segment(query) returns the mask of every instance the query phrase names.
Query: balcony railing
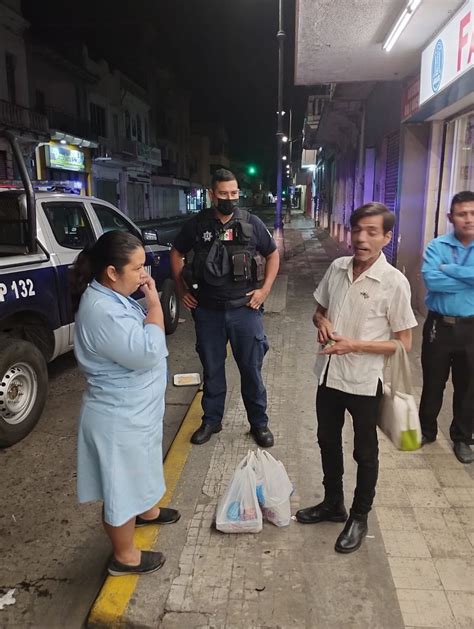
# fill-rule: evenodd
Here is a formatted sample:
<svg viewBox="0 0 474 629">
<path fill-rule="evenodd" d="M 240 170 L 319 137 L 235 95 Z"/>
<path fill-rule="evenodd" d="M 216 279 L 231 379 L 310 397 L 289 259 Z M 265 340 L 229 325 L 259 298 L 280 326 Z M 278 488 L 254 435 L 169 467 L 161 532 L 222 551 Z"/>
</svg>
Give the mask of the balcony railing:
<svg viewBox="0 0 474 629">
<path fill-rule="evenodd" d="M 119 152 L 131 159 L 143 162 L 153 166 L 161 167 L 162 163 L 161 154 L 161 150 L 158 148 L 136 140 L 132 140 L 122 137 L 119 140 Z"/>
<path fill-rule="evenodd" d="M 97 133 L 93 131 L 91 126 L 90 121 L 74 116 L 63 111 L 51 108 L 48 108 L 46 112 L 50 128 L 81 138 L 97 141 L 98 137 Z"/>
<path fill-rule="evenodd" d="M 161 150 L 158 148 L 141 142 L 137 142 L 138 146 L 137 152 L 138 154 L 138 159 L 147 163 L 151 165 L 160 167 L 162 165 Z"/>
<path fill-rule="evenodd" d="M 48 119 L 45 115 L 34 111 L 28 108 L 20 106 L 4 100 L 0 100 L 0 124 L 14 129 L 49 135 Z"/>
</svg>

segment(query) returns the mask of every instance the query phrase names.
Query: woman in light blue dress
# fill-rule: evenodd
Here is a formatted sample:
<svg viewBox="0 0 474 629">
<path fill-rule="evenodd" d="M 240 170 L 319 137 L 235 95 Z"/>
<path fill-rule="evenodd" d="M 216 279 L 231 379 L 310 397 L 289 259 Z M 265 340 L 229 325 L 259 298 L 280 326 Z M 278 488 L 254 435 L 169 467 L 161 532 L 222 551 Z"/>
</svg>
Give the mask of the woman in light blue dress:
<svg viewBox="0 0 474 629">
<path fill-rule="evenodd" d="M 87 380 L 79 421 L 77 486 L 79 502 L 103 500 L 103 526 L 112 543 L 114 553 L 108 565 L 110 575 L 143 574 L 158 570 L 165 560 L 161 552 L 138 551 L 133 542 L 135 527 L 150 524 L 169 524 L 177 521 L 181 515 L 175 510 L 156 507 L 165 491 L 162 458 L 162 440 L 167 352 L 162 309 L 154 281 L 144 270 L 145 251 L 139 239 L 127 232 L 111 231 L 106 233 L 92 246 L 79 254 L 72 271 L 72 295 L 78 307 L 76 318 L 74 346 L 77 361 Z M 147 312 L 130 296 L 140 288 L 145 295 Z"/>
</svg>

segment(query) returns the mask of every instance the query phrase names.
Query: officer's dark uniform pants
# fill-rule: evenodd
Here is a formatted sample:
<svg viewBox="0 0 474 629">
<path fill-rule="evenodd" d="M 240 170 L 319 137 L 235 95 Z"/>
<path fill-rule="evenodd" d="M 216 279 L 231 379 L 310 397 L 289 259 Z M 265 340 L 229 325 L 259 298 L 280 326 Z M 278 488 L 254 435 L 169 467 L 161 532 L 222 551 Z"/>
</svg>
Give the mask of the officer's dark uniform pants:
<svg viewBox="0 0 474 629">
<path fill-rule="evenodd" d="M 370 511 L 374 499 L 379 467 L 378 456 L 377 420 L 383 388 L 380 381 L 376 396 L 357 395 L 330 388 L 323 384 L 318 387 L 316 402 L 316 408 L 318 425 L 317 436 L 320 448 L 324 478 L 325 499 L 333 503 L 343 499 L 343 475 L 344 471 L 343 460 L 342 433 L 346 410 L 351 414 L 354 428 L 354 444 L 353 457 L 357 464 L 357 482 L 351 509 L 358 514 L 365 515 Z"/>
<path fill-rule="evenodd" d="M 241 393 L 251 427 L 262 427 L 267 425 L 269 419 L 266 413 L 267 396 L 261 373 L 263 360 L 269 346 L 263 328 L 263 315 L 261 311 L 252 309 L 246 306 L 224 310 L 209 309 L 198 306 L 193 312 L 196 331 L 196 348 L 203 366 L 204 378 L 204 387 L 202 405 L 204 413 L 202 418 L 205 423 L 212 425 L 221 423 L 224 412 L 226 390 L 225 363 L 227 351 L 227 342 L 229 342 L 241 376 Z"/>
<path fill-rule="evenodd" d="M 453 418 L 450 428 L 450 436 L 453 442 L 471 443 L 474 417 L 474 319 L 447 324 L 430 312 L 424 324 L 421 362 L 423 373 L 423 387 L 419 413 L 422 432 L 428 440 L 435 440 L 438 431 L 437 418 L 442 405 L 444 389 L 451 370 L 454 391 L 453 402 Z"/>
</svg>

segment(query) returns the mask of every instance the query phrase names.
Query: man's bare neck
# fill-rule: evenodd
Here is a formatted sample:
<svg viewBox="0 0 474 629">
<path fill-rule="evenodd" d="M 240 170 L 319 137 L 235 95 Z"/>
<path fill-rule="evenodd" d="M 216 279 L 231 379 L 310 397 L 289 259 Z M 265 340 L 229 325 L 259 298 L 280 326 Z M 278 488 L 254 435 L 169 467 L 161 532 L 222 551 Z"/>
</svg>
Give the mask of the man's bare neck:
<svg viewBox="0 0 474 629">
<path fill-rule="evenodd" d="M 358 261 L 353 257 L 353 275 L 354 279 L 362 274 L 366 271 L 377 261 L 380 256 L 380 252 L 376 257 L 371 258 L 366 261 Z"/>
</svg>

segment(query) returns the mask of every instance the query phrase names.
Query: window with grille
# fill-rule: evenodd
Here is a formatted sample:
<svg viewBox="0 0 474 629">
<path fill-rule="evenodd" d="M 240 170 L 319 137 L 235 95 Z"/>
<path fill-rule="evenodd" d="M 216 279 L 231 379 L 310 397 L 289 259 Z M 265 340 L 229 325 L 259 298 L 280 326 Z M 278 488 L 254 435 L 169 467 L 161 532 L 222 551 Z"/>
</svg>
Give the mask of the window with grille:
<svg viewBox="0 0 474 629">
<path fill-rule="evenodd" d="M 102 107 L 93 103 L 90 103 L 90 111 L 91 127 L 93 132 L 100 136 L 105 137 L 107 136 L 106 113 L 105 109 Z"/>
<path fill-rule="evenodd" d="M 7 155 L 6 151 L 0 151 L 0 180 L 7 179 Z"/>
<path fill-rule="evenodd" d="M 6 51 L 5 56 L 5 64 L 6 78 L 8 98 L 9 101 L 14 104 L 16 103 L 16 57 L 12 54 Z"/>
</svg>

